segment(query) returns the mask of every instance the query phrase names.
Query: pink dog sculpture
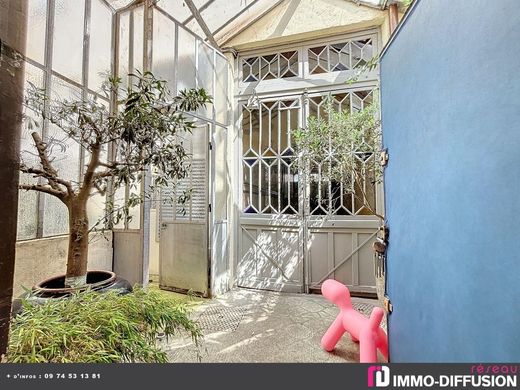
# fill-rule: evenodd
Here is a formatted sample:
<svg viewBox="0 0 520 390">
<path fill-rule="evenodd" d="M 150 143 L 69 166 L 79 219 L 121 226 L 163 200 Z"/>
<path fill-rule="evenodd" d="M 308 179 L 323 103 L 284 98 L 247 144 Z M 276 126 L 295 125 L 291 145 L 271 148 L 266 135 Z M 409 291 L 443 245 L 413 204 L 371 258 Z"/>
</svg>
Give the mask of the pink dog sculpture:
<svg viewBox="0 0 520 390">
<path fill-rule="evenodd" d="M 372 363 L 377 362 L 377 350 L 378 348 L 384 357 L 388 359 L 388 347 L 387 336 L 383 329 L 379 327 L 384 314 L 384 310 L 378 307 L 373 308 L 370 318 L 367 318 L 353 308 L 351 301 L 350 292 L 346 286 L 334 280 L 330 279 L 324 282 L 321 289 L 324 297 L 336 305 L 340 308 L 340 312 L 321 340 L 321 346 L 328 352 L 332 351 L 345 332 L 349 333 L 352 340 L 360 343 L 360 363 Z"/>
</svg>

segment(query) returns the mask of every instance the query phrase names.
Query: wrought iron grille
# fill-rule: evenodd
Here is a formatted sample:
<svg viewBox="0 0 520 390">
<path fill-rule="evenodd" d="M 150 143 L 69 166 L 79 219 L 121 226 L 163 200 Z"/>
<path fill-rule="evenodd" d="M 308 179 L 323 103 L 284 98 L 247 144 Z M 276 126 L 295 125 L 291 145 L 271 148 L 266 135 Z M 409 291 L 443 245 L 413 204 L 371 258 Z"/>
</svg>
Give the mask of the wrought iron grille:
<svg viewBox="0 0 520 390">
<path fill-rule="evenodd" d="M 243 180 L 243 212 L 250 214 L 298 214 L 302 211 L 299 202 L 299 191 L 303 188 L 298 169 L 298 162 L 294 151 L 292 132 L 300 126 L 301 108 L 301 98 L 293 99 L 284 98 L 280 100 L 260 102 L 258 108 L 242 107 L 243 154 L 242 158 Z M 313 162 L 309 168 L 312 179 L 309 185 L 309 211 L 311 215 L 360 215 L 368 213 L 360 197 L 356 195 L 356 182 L 338 182 L 327 180 L 328 172 L 336 161 L 335 152 L 329 143 L 329 148 L 323 152 L 328 156 L 323 163 Z M 323 93 L 312 96 L 308 99 L 307 115 L 322 118 L 327 115 L 325 105 L 326 97 L 331 96 L 335 110 L 359 111 L 373 102 L 373 90 L 368 90 L 346 91 L 331 94 Z M 363 189 L 369 200 L 371 206 L 375 208 L 375 187 L 373 181 L 373 168 L 376 156 L 363 153 L 356 153 L 363 179 Z"/>
<path fill-rule="evenodd" d="M 316 46 L 308 49 L 309 71 L 310 75 L 330 72 L 342 71 L 356 68 L 364 65 L 374 56 L 373 43 L 371 38 L 347 41 L 333 44 Z"/>
<path fill-rule="evenodd" d="M 280 53 L 251 57 L 242 59 L 242 81 L 247 82 L 253 82 L 257 81 L 293 77 L 298 75 L 298 51 L 293 50 Z"/>
<path fill-rule="evenodd" d="M 361 184 L 371 206 L 375 208 L 375 191 L 373 175 L 373 166 L 375 162 L 374 154 L 358 153 L 354 152 L 356 157 L 359 161 L 359 169 L 363 178 L 362 183 L 350 182 L 339 182 L 326 179 L 337 161 L 336 154 L 332 147 L 330 142 L 328 149 L 323 151 L 327 157 L 324 161 L 319 163 L 315 161 L 311 162 L 310 172 L 312 179 L 310 185 L 309 203 L 310 215 L 356 215 L 368 213 L 362 199 L 358 196 L 360 189 L 355 187 Z M 373 90 L 361 90 L 330 94 L 326 94 L 310 97 L 309 102 L 309 115 L 321 118 L 326 118 L 327 114 L 325 106 L 326 98 L 330 96 L 332 100 L 334 110 L 358 111 L 373 103 Z M 346 175 L 347 178 L 353 175 Z"/>
<path fill-rule="evenodd" d="M 259 108 L 251 109 L 244 107 L 242 123 L 243 135 L 243 174 L 244 194 L 243 199 L 244 205 L 243 209 L 245 213 L 286 214 L 297 214 L 299 210 L 298 199 L 298 179 L 295 155 L 293 145 L 291 131 L 299 127 L 300 105 L 300 98 L 296 99 L 287 99 L 260 103 Z"/>
</svg>

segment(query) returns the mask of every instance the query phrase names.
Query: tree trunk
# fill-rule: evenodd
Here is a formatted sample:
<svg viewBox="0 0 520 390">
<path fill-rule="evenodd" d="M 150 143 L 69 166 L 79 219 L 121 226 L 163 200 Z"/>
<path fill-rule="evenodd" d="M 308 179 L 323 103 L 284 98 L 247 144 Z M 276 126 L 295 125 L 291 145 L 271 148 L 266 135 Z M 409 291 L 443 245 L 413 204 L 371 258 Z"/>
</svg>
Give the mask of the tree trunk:
<svg viewBox="0 0 520 390">
<path fill-rule="evenodd" d="M 72 199 L 69 206 L 69 241 L 67 267 L 65 282 L 65 286 L 72 287 L 86 285 L 87 266 L 88 258 L 89 225 L 86 206 L 86 201 L 80 198 Z"/>
<path fill-rule="evenodd" d="M 27 0 L 0 0 L 0 137 L 0 184 L 2 189 L 0 193 L 0 327 L 0 363 L 7 349 L 11 315 L 15 262 L 15 250 L 17 227 L 18 184 L 19 176 L 18 172 L 24 79 L 24 63 L 19 53 L 25 53 L 27 18 Z"/>
</svg>

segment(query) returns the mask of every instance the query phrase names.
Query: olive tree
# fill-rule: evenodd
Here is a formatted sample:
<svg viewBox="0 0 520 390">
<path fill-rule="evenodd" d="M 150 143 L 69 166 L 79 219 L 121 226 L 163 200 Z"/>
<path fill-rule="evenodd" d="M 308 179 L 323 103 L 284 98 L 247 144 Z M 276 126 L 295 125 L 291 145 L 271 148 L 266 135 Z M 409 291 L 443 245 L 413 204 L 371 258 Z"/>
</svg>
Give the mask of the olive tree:
<svg viewBox="0 0 520 390">
<path fill-rule="evenodd" d="M 320 117 L 310 116 L 306 129 L 299 129 L 294 132 L 294 136 L 300 169 L 310 182 L 316 181 L 342 183 L 343 192 L 332 193 L 333 197 L 338 198 L 347 193 L 352 194 L 370 214 L 376 216 L 383 222 L 385 218 L 377 212 L 373 203 L 369 198 L 367 185 L 372 187 L 370 192 L 374 193 L 376 184 L 382 181 L 382 168 L 376 157 L 381 150 L 381 134 L 378 107 L 373 104 L 358 111 L 342 110 L 336 110 L 330 96 L 325 103 L 325 115 Z M 312 174 L 312 164 L 320 164 L 323 168 L 320 175 Z"/>
<path fill-rule="evenodd" d="M 65 285 L 72 287 L 86 284 L 89 234 L 91 230 L 87 213 L 87 202 L 94 194 L 113 195 L 119 187 L 139 182 L 148 166 L 154 168 L 151 190 L 187 176 L 189 168 L 188 155 L 183 146 L 181 135 L 191 131 L 195 124 L 184 114 L 198 109 L 212 100 L 203 89 L 182 90 L 176 97 L 171 94 L 165 81 L 155 78 L 151 72 L 129 75 L 131 88 L 121 88 L 121 79 L 110 78 L 103 89 L 108 96 L 117 96 L 117 109 L 110 110 L 95 98 L 72 100 L 50 100 L 43 91 L 32 86 L 27 89 L 25 104 L 27 108 L 54 125 L 63 135 L 63 139 L 76 141 L 85 152 L 85 164 L 79 181 L 64 177 L 55 165 L 57 148 L 51 147 L 59 138 L 43 139 L 38 131 L 31 132 L 34 143 L 33 154 L 38 157 L 31 163 L 22 159 L 19 170 L 38 179 L 37 184 L 19 184 L 20 190 L 37 191 L 56 197 L 67 206 L 69 217 L 69 241 Z M 106 205 L 107 210 L 102 220 L 98 222 L 104 226 L 111 226 L 123 218 L 129 218 L 129 209 L 141 203 L 152 191 L 132 195 L 117 208 L 109 195 Z M 27 115 L 28 125 L 32 130 L 37 123 Z"/>
</svg>

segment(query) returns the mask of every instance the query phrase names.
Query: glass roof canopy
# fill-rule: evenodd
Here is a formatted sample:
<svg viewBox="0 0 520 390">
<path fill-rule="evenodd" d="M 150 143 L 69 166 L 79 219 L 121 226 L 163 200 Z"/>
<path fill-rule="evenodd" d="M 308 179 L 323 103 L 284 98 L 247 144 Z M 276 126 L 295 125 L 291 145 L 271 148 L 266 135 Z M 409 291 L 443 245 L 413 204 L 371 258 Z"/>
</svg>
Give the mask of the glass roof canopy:
<svg viewBox="0 0 520 390">
<path fill-rule="evenodd" d="M 153 4 L 167 13 L 178 22 L 197 35 L 217 42 L 228 36 L 229 32 L 248 25 L 283 2 L 284 0 L 182 0 L 152 0 Z M 384 8 L 393 3 L 401 4 L 403 0 L 343 0 L 353 2 L 357 4 L 378 8 Z M 134 5 L 144 2 L 144 0 L 104 0 L 110 5 L 114 11 L 118 12 Z M 187 3 L 192 3 L 200 17 L 199 22 Z M 201 26 L 200 19 L 207 27 L 207 31 Z"/>
<path fill-rule="evenodd" d="M 267 12 L 284 0 L 191 0 L 204 23 L 207 27 L 209 33 L 217 38 L 219 33 L 223 31 L 234 22 L 238 22 L 248 20 L 253 20 Z M 201 37 L 208 38 L 206 34 L 187 4 L 187 1 L 181 0 L 152 0 L 153 4 L 168 14 L 182 25 L 196 34 Z M 144 0 L 104 0 L 114 11 L 119 12 L 144 2 Z"/>
</svg>

